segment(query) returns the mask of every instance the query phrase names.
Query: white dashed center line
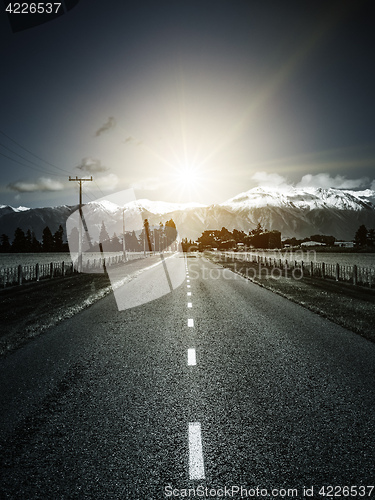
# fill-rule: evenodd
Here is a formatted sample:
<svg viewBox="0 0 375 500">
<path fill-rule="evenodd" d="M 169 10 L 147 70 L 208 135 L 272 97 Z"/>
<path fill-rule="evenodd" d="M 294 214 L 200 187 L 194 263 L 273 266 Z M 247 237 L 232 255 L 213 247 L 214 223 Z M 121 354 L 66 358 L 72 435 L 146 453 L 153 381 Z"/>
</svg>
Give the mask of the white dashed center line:
<svg viewBox="0 0 375 500">
<path fill-rule="evenodd" d="M 204 479 L 205 477 L 203 457 L 202 447 L 201 430 L 201 425 L 198 421 L 194 423 L 189 423 L 189 474 L 190 480 L 199 479 Z"/>
<path fill-rule="evenodd" d="M 188 302 L 187 305 L 188 308 L 192 308 L 192 303 L 190 302 Z"/>
<path fill-rule="evenodd" d="M 190 288 L 191 287 L 189 283 L 187 286 L 187 288 Z"/>
<path fill-rule="evenodd" d="M 191 292 L 187 292 L 187 296 L 191 296 Z"/>
<path fill-rule="evenodd" d="M 190 283 L 190 279 L 187 279 L 187 283 Z"/>
<path fill-rule="evenodd" d="M 194 319 L 188 319 L 188 327 L 194 327 Z"/>
<path fill-rule="evenodd" d="M 196 353 L 195 348 L 189 348 L 188 351 L 188 366 L 196 366 Z"/>
</svg>

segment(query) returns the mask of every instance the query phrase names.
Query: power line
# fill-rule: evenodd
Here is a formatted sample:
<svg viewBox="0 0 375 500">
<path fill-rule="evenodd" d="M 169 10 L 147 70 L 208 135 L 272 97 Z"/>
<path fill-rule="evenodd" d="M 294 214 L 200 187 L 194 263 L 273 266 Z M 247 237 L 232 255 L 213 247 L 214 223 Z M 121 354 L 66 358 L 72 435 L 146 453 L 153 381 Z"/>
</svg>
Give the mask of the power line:
<svg viewBox="0 0 375 500">
<path fill-rule="evenodd" d="M 29 165 L 23 163 L 11 157 L 0 152 L 0 155 L 12 161 L 21 165 L 22 166 L 33 169 L 33 170 L 37 170 L 45 174 L 51 175 L 53 176 L 60 177 L 60 175 L 55 173 L 50 173 L 44 170 L 40 169 L 36 167 L 33 167 Z M 27 161 L 29 161 L 28 159 Z"/>
<path fill-rule="evenodd" d="M 20 144 L 9 136 L 4 132 L 0 130 L 0 133 L 18 146 L 22 149 L 26 151 L 38 159 L 51 166 L 56 169 L 66 173 L 69 173 L 69 171 L 51 163 L 46 160 L 45 160 L 31 151 Z M 29 161 L 31 160 L 26 160 Z"/>
<path fill-rule="evenodd" d="M 94 179 L 95 186 L 96 185 L 100 192 L 103 196 L 104 198 L 105 195 L 102 190 L 101 190 L 99 186 Z"/>
<path fill-rule="evenodd" d="M 46 174 L 50 175 L 59 176 L 60 174 L 53 173 L 45 169 L 36 163 L 21 155 L 14 151 L 10 148 L 1 143 L 0 142 L 0 146 L 6 149 L 17 156 L 26 161 L 31 163 L 37 167 L 37 168 L 26 165 L 2 153 L 0 153 L 3 156 L 22 165 L 35 170 L 38 170 Z"/>
</svg>

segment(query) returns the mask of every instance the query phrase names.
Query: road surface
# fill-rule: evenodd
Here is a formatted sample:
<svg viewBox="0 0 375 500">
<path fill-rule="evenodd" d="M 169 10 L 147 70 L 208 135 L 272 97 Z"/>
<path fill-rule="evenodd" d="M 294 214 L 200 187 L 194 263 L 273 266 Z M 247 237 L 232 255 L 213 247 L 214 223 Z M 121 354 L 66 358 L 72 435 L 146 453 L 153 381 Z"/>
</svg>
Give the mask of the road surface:
<svg viewBox="0 0 375 500">
<path fill-rule="evenodd" d="M 139 274 L 121 287 L 121 299 L 111 294 L 0 361 L 1 381 L 0 411 L 1 419 L 1 464 L 0 499 L 155 499 L 188 497 L 213 498 L 325 498 L 323 494 L 344 498 L 375 498 L 375 412 L 375 345 L 311 312 L 204 259 L 176 254 L 168 259 L 169 282 L 162 263 Z M 136 300 L 142 290 L 159 289 L 161 297 L 142 303 Z M 126 294 L 133 298 L 122 311 L 118 306 Z M 172 280 L 183 272 L 183 280 Z"/>
</svg>

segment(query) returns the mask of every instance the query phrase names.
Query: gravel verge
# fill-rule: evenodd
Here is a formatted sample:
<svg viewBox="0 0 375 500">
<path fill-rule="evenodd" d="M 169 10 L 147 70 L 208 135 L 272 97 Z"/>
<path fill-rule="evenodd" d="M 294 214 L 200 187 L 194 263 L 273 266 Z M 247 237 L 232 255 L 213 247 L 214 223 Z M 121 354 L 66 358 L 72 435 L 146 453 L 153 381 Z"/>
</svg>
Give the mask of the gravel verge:
<svg viewBox="0 0 375 500">
<path fill-rule="evenodd" d="M 57 323 L 72 316 L 111 292 L 112 288 L 108 276 L 104 274 L 79 274 L 68 277 L 26 284 L 22 286 L 1 290 L 0 295 L 0 310 L 2 326 L 0 334 L 0 356 L 10 353 Z"/>
</svg>

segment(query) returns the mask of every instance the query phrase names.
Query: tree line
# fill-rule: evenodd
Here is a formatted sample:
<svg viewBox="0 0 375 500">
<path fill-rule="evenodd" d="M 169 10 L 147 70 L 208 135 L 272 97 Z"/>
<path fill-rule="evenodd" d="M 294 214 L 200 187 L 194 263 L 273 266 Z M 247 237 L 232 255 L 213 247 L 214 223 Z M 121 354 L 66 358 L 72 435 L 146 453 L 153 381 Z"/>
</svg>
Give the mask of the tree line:
<svg viewBox="0 0 375 500">
<path fill-rule="evenodd" d="M 4 234 L 0 235 L 0 253 L 29 253 L 52 252 L 69 252 L 69 247 L 77 252 L 78 248 L 79 232 L 75 226 L 71 232 L 68 239 L 69 243 L 64 241 L 64 231 L 62 226 L 60 225 L 58 230 L 53 234 L 48 226 L 44 228 L 41 242 L 36 238 L 34 232 L 29 229 L 25 233 L 19 226 L 15 231 L 13 240 L 11 244 L 8 235 Z M 150 226 L 148 219 L 144 219 L 143 230 L 140 230 L 138 236 L 135 231 L 125 233 L 125 247 L 127 251 L 162 251 L 168 247 L 176 240 L 177 232 L 173 219 L 168 220 L 164 225 L 161 221 L 158 226 Z M 105 252 L 117 252 L 123 250 L 123 240 L 115 233 L 110 237 L 103 221 L 101 227 L 98 241 L 88 241 L 88 236 L 84 231 L 83 236 L 83 247 L 85 251 L 100 252 L 99 242 Z"/>
<path fill-rule="evenodd" d="M 185 252 L 194 248 L 200 251 L 207 249 L 216 248 L 219 250 L 225 250 L 237 248 L 241 246 L 263 249 L 281 248 L 285 245 L 292 246 L 298 246 L 307 241 L 322 243 L 328 246 L 333 246 L 337 240 L 334 236 L 317 234 L 302 239 L 298 239 L 294 237 L 286 239 L 281 242 L 281 233 L 275 230 L 271 231 L 264 229 L 259 222 L 257 227 L 247 233 L 241 230 L 234 229 L 232 232 L 224 227 L 220 230 L 205 230 L 195 243 L 185 237 L 182 241 L 182 247 Z M 356 232 L 353 241 L 355 247 L 371 249 L 375 247 L 375 229 L 367 229 L 365 225 L 361 225 Z"/>
<path fill-rule="evenodd" d="M 176 240 L 177 232 L 173 219 L 166 221 L 165 225 L 161 222 L 156 226 L 151 226 L 147 218 L 145 218 L 142 230 L 138 231 L 125 232 L 125 247 L 127 251 L 139 252 L 144 251 L 150 252 L 151 251 L 161 252 L 168 247 Z M 98 241 L 89 241 L 87 235 L 83 234 L 83 244 L 85 251 L 89 250 L 93 252 L 100 252 L 102 250 L 106 252 L 115 252 L 123 250 L 123 236 L 120 237 L 115 233 L 110 237 L 105 225 L 104 221 L 102 221 Z M 74 227 L 69 237 L 69 243 L 71 248 L 78 248 L 79 232 Z"/>
<path fill-rule="evenodd" d="M 355 235 L 354 239 L 354 243 L 356 247 L 375 247 L 375 229 L 367 229 L 365 225 L 361 225 L 356 232 Z"/>
<path fill-rule="evenodd" d="M 255 248 L 281 248 L 281 232 L 276 230 L 269 231 L 268 229 L 264 229 L 259 222 L 256 228 L 246 233 L 242 230 L 234 229 L 232 232 L 223 226 L 221 230 L 209 230 L 203 231 L 202 235 L 199 237 L 196 243 L 197 248 L 201 251 L 206 249 L 215 248 L 222 250 L 226 250 L 236 248 L 241 245 L 246 246 L 251 246 Z M 187 247 L 188 243 L 186 239 L 182 241 L 183 248 Z"/>
<path fill-rule="evenodd" d="M 8 235 L 4 234 L 0 235 L 0 252 L 5 253 L 29 253 L 52 252 L 69 252 L 68 244 L 63 241 L 63 227 L 60 225 L 58 230 L 53 234 L 47 225 L 43 230 L 41 242 L 36 238 L 34 232 L 29 229 L 25 233 L 21 228 L 17 227 L 15 231 L 12 243 L 10 243 Z"/>
</svg>

